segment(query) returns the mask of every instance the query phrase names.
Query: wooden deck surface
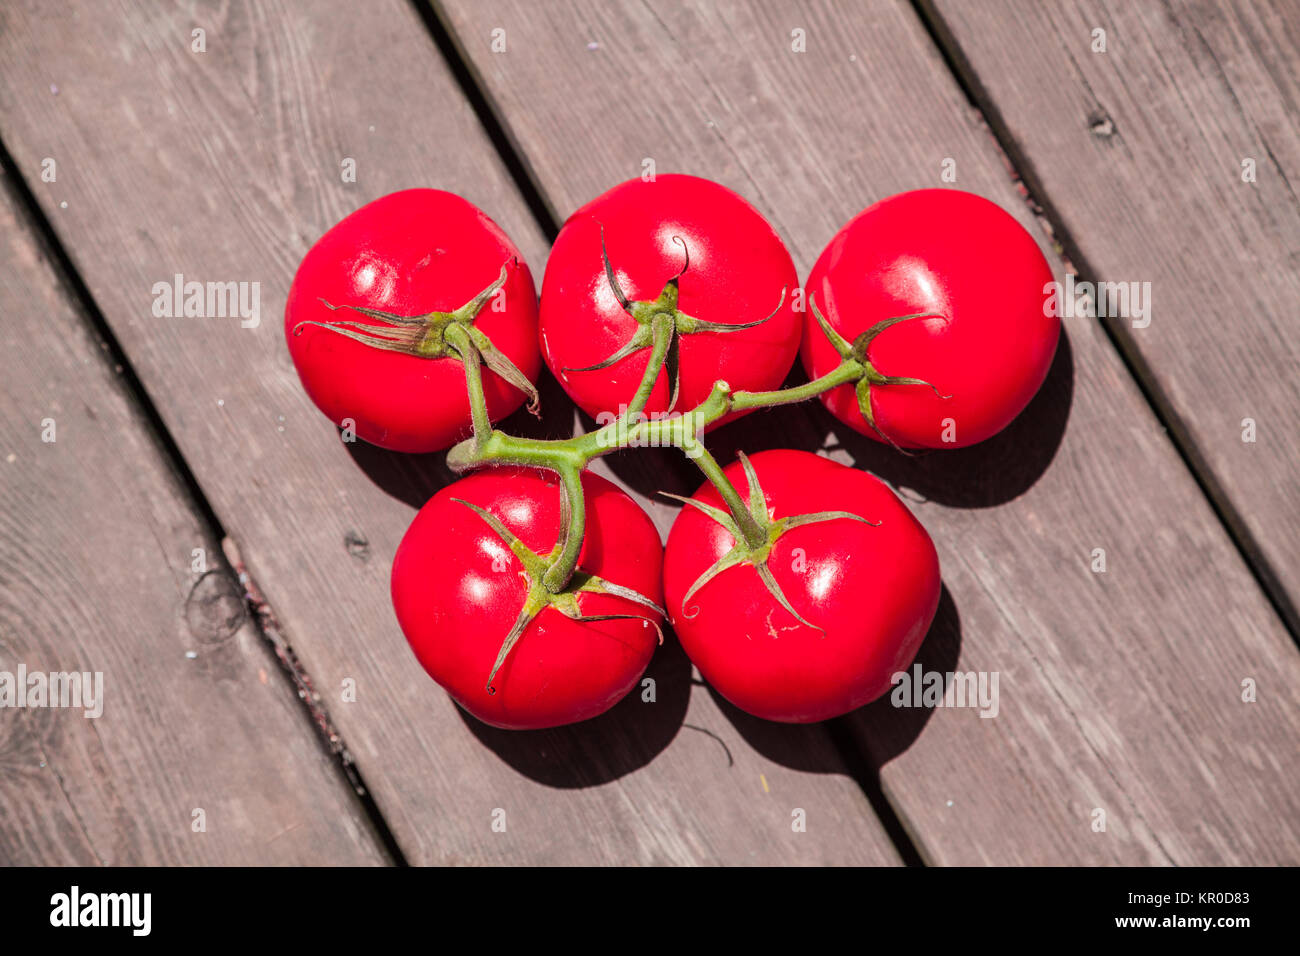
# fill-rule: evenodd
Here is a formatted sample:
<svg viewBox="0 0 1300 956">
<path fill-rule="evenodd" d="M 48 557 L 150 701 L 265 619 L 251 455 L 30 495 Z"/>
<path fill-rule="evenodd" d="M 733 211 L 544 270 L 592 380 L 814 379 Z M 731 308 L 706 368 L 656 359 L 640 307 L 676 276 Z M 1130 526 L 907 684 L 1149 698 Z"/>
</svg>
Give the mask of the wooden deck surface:
<svg viewBox="0 0 1300 956">
<path fill-rule="evenodd" d="M 0 669 L 104 671 L 109 704 L 96 721 L 67 710 L 0 711 L 0 863 L 1087 863 L 1188 864 L 1300 863 L 1299 455 L 1300 211 L 1291 183 L 1300 181 L 1300 17 L 1294 4 L 1041 4 L 1018 0 L 906 3 L 507 2 L 369 3 L 359 30 L 354 2 L 179 4 L 17 2 L 0 15 L 0 136 L 10 163 L 1 198 L 0 340 L 10 361 L 0 409 Z M 406 456 L 344 444 L 299 388 L 279 322 L 296 263 L 319 234 L 356 206 L 400 187 L 453 189 L 487 210 L 520 245 L 539 281 L 557 224 L 581 203 L 644 168 L 718 179 L 754 202 L 788 242 L 802 277 L 834 230 L 863 206 L 902 189 L 937 186 L 950 160 L 959 187 L 997 200 L 1038 237 L 1057 277 L 1151 283 L 1151 324 L 1071 317 L 1047 385 L 1010 430 L 976 448 L 906 460 L 840 426 L 815 403 L 752 416 L 716 435 L 718 457 L 765 447 L 805 447 L 872 471 L 896 486 L 939 545 L 946 591 L 921 659 L 927 670 L 999 672 L 1001 711 L 893 709 L 885 700 L 827 725 L 793 728 L 748 718 L 708 690 L 672 639 L 654 658 L 658 703 L 631 698 L 587 726 L 522 735 L 491 730 L 463 715 L 417 666 L 393 618 L 387 590 L 391 555 L 415 508 L 451 478 L 439 455 Z M 188 279 L 260 282 L 263 323 L 153 317 L 151 287 L 180 272 Z M 636 495 L 665 533 L 676 512 L 652 493 L 694 489 L 693 465 L 644 451 L 603 459 L 596 468 Z M 237 546 L 292 651 L 288 676 L 219 554 L 222 535 Z M 566 434 L 585 423 L 548 377 L 541 427 L 515 416 L 506 427 Z M 193 548 L 204 548 L 214 572 L 192 572 Z M 793 808 L 807 810 L 807 832 L 791 831 Z M 206 52 L 191 52 L 192 29 L 205 29 Z"/>
</svg>

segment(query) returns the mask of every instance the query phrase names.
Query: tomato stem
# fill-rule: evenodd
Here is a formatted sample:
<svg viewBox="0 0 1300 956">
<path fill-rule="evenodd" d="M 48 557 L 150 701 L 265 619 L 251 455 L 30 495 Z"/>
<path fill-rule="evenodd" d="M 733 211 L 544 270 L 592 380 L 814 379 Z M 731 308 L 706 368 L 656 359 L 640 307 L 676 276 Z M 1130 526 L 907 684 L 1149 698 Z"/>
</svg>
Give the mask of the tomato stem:
<svg viewBox="0 0 1300 956">
<path fill-rule="evenodd" d="M 542 578 L 542 584 L 550 593 L 559 593 L 567 586 L 576 568 L 585 532 L 585 498 L 581 483 L 581 469 L 567 465 L 558 469 L 561 480 L 561 530 L 557 556 Z"/>
<path fill-rule="evenodd" d="M 749 509 L 732 482 L 726 476 L 722 468 L 709 451 L 698 440 L 693 444 L 682 449 L 696 464 L 719 493 L 728 507 L 742 538 L 741 543 L 751 548 L 759 548 L 766 540 L 766 533 Z"/>
<path fill-rule="evenodd" d="M 562 526 L 559 553 L 548 568 L 542 583 L 553 594 L 563 589 L 575 571 L 584 533 L 585 507 L 579 474 L 592 460 L 629 445 L 643 444 L 678 448 L 694 461 L 724 499 L 748 548 L 757 547 L 765 533 L 747 509 L 742 498 L 700 438 L 707 426 L 733 412 L 800 402 L 863 377 L 865 369 L 857 360 L 850 358 L 828 374 L 793 388 L 763 392 L 733 392 L 727 382 L 719 381 L 705 400 L 686 414 L 655 418 L 633 423 L 621 419 L 592 432 L 564 439 L 535 439 L 514 436 L 492 429 L 482 441 L 476 438 L 459 443 L 448 452 L 447 465 L 457 473 L 494 465 L 516 465 L 554 471 L 561 478 Z M 648 370 L 645 380 L 653 382 Z"/>
<path fill-rule="evenodd" d="M 783 286 L 777 307 L 762 319 L 736 324 L 703 320 L 679 310 L 680 280 L 690 267 L 690 253 L 687 244 L 679 235 L 671 239 L 682 247 L 684 259 L 681 269 L 668 280 L 655 300 L 631 300 L 621 286 L 606 249 L 604 225 L 596 221 L 600 228 L 602 261 L 607 283 L 623 311 L 637 322 L 637 329 L 627 341 L 604 360 L 592 365 L 564 368 L 564 372 L 590 372 L 612 367 L 642 349 L 652 349 L 645 372 L 632 399 L 616 420 L 624 426 L 643 412 L 661 370 L 667 373 L 669 389 L 668 410 L 676 408 L 680 388 L 679 359 L 681 336 L 700 333 L 727 334 L 754 328 L 772 319 L 784 306 L 787 289 Z"/>
<path fill-rule="evenodd" d="M 588 573 L 575 573 L 563 588 L 551 590 L 543 583 L 553 564 L 547 565 L 565 547 L 558 544 L 547 559 L 528 548 L 500 518 L 481 506 L 463 499 L 453 498 L 454 502 L 465 506 L 478 515 L 511 551 L 521 564 L 528 582 L 528 590 L 523 607 L 499 648 L 495 661 L 488 675 L 485 690 L 489 696 L 496 694 L 494 680 L 517 642 L 534 619 L 548 607 L 575 621 L 595 621 L 619 619 L 640 619 L 654 625 L 662 644 L 662 631 L 651 616 L 639 614 L 615 613 L 584 615 L 577 597 L 583 593 L 594 593 L 621 598 L 662 617 L 666 616 L 665 611 L 651 600 L 633 589 Z"/>
<path fill-rule="evenodd" d="M 878 384 L 930 384 L 917 379 L 883 376 L 871 364 L 865 353 L 872 338 L 895 323 L 923 315 L 902 316 L 882 321 L 851 344 L 834 331 L 811 298 L 809 303 L 820 326 L 841 357 L 840 365 L 818 378 L 790 388 L 757 392 L 733 391 L 727 382 L 718 380 L 707 397 L 688 412 L 644 417 L 644 409 L 661 370 L 674 363 L 672 344 L 682 332 L 679 313 L 664 310 L 639 316 L 644 342 L 639 338 L 625 347 L 628 353 L 642 347 L 652 348 L 647 367 L 631 403 L 616 420 L 592 432 L 563 439 L 536 439 L 512 436 L 489 427 L 482 398 L 481 376 L 470 372 L 468 360 L 466 378 L 474 411 L 475 437 L 453 447 L 447 454 L 448 467 L 458 473 L 493 465 L 516 465 L 553 471 L 561 478 L 562 530 L 555 555 L 541 581 L 548 593 L 562 592 L 574 574 L 584 535 L 585 505 L 579 474 L 592 460 L 628 446 L 677 447 L 698 466 L 726 503 L 745 549 L 760 549 L 767 537 L 764 519 L 757 519 L 700 438 L 708 427 L 731 413 L 803 402 L 840 386 L 855 384 L 868 424 L 875 424 L 870 408 L 870 387 Z M 626 305 L 634 312 L 646 303 L 630 302 Z M 668 285 L 675 292 L 675 278 Z"/>
<path fill-rule="evenodd" d="M 819 522 L 846 519 L 873 525 L 879 524 L 854 513 L 843 511 L 814 512 L 788 516 L 774 521 L 769 513 L 766 495 L 762 490 L 755 468 L 742 451 L 737 455 L 747 481 L 748 503 L 727 501 L 729 513 L 697 499 L 662 493 L 699 511 L 720 524 L 734 538 L 734 544 L 726 553 L 700 575 L 683 596 L 680 612 L 687 619 L 696 615 L 687 607 L 692 597 L 721 572 L 740 564 L 752 565 L 772 597 L 798 622 L 825 635 L 825 629 L 803 618 L 788 600 L 768 565 L 773 547 L 779 538 L 791 529 Z M 739 518 L 741 514 L 747 515 L 757 534 L 744 529 Z M 735 492 L 730 482 L 723 474 L 722 481 Z M 723 485 L 715 482 L 720 491 Z"/>
<path fill-rule="evenodd" d="M 634 419 L 643 412 L 674 343 L 676 332 L 672 315 L 665 313 L 661 313 L 654 316 L 651 322 L 652 336 L 651 352 L 642 379 L 621 418 L 626 421 Z"/>
<path fill-rule="evenodd" d="M 924 312 L 890 317 L 878 322 L 856 337 L 851 344 L 833 328 L 817 306 L 814 294 L 810 293 L 808 299 L 811 310 L 821 329 L 842 359 L 842 366 L 854 360 L 861 366 L 862 372 L 856 381 L 855 391 L 859 410 L 867 424 L 879 438 L 904 455 L 914 455 L 901 447 L 877 425 L 872 399 L 872 385 L 919 385 L 929 387 L 941 399 L 951 398 L 942 394 L 932 383 L 918 378 L 883 375 L 874 368 L 868 354 L 871 343 L 884 331 L 900 322 L 921 318 L 947 319 L 942 313 Z"/>
<path fill-rule="evenodd" d="M 476 448 L 481 448 L 491 432 L 491 423 L 482 382 L 481 367 L 481 354 L 469 335 L 461 326 L 454 324 L 447 328 L 445 335 L 449 346 L 459 354 L 464 370 Z"/>
</svg>

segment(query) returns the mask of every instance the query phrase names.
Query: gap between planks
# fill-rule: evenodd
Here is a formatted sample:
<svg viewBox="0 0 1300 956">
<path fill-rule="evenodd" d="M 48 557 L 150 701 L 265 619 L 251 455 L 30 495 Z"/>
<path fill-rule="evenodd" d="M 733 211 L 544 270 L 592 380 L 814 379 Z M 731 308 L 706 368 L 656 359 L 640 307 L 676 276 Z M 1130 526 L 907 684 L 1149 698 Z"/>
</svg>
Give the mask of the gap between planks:
<svg viewBox="0 0 1300 956">
<path fill-rule="evenodd" d="M 312 727 L 312 737 L 322 746 L 371 826 L 374 837 L 391 864 L 404 866 L 408 864 L 385 819 L 376 805 L 342 737 L 312 689 L 313 683 L 280 631 L 273 612 L 240 560 L 238 548 L 225 530 L 127 356 L 74 265 L 0 136 L 0 173 L 17 208 L 92 336 L 103 344 L 103 361 L 120 369 L 120 380 L 135 411 L 139 414 L 163 462 L 183 489 L 185 501 L 213 541 L 220 542 L 227 563 L 217 570 L 234 578 L 243 590 L 248 619 L 262 643 L 274 653 L 284 676 L 302 705 L 301 712 Z"/>
<path fill-rule="evenodd" d="M 1243 561 L 1295 643 L 1300 649 L 1300 612 L 1254 533 L 1192 436 L 1184 419 L 1121 319 L 1106 317 L 1097 320 L 1163 429 L 1168 440 L 1201 491 Z M 984 121 L 993 142 L 1004 157 L 1014 182 L 1023 185 L 1026 201 L 1055 242 L 1079 281 L 1098 282 L 1101 274 L 1090 261 L 1050 197 L 1025 150 L 1019 146 L 999 108 L 932 0 L 910 0 L 916 15 L 945 61 L 952 78 Z"/>
</svg>

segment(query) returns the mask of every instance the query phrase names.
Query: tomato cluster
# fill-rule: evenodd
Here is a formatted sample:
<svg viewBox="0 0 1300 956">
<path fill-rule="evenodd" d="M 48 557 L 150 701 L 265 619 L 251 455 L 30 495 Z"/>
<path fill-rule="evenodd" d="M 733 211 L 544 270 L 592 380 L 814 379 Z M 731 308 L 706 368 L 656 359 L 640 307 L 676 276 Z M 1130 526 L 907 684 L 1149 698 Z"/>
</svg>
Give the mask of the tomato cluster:
<svg viewBox="0 0 1300 956">
<path fill-rule="evenodd" d="M 1052 274 L 1032 238 L 1008 213 L 982 198 L 953 190 L 922 190 L 893 196 L 861 212 L 832 238 L 802 289 L 786 246 L 760 213 L 735 193 L 705 179 L 675 175 L 624 183 L 582 207 L 566 221 L 550 253 L 539 306 L 531 275 L 517 248 L 493 221 L 461 197 L 428 188 L 398 192 L 362 207 L 329 230 L 305 255 L 287 299 L 285 327 L 289 350 L 307 393 L 336 425 L 384 448 L 417 453 L 449 448 L 448 465 L 474 472 L 438 492 L 416 515 L 393 560 L 392 597 L 399 623 L 421 664 L 469 713 L 494 726 L 521 729 L 555 726 L 601 715 L 632 689 L 647 667 L 666 619 L 703 677 L 746 712 L 777 721 L 810 723 L 845 713 L 881 696 L 913 659 L 938 609 L 941 576 L 936 549 L 924 528 L 888 487 L 870 475 L 803 451 L 767 450 L 722 467 L 703 449 L 703 431 L 746 412 L 817 395 L 838 420 L 899 450 L 969 446 L 1003 429 L 1039 390 L 1055 352 L 1060 324 L 1048 305 Z M 582 469 L 609 448 L 587 436 L 550 442 L 509 437 L 491 425 L 527 400 L 533 409 L 542 359 L 576 404 L 601 423 L 651 430 L 698 461 L 707 481 L 684 505 L 663 548 L 648 516 L 616 486 Z M 798 352 L 810 381 L 781 389 Z"/>
</svg>

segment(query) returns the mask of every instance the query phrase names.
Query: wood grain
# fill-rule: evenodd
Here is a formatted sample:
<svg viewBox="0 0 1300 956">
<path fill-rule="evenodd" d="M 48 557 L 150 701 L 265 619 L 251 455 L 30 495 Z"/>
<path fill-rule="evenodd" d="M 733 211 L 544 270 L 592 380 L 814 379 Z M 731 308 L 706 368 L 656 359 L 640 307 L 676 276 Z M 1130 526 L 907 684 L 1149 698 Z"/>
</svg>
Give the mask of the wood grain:
<svg viewBox="0 0 1300 956">
<path fill-rule="evenodd" d="M 927 669 L 998 672 L 1001 709 L 994 720 L 951 707 L 920 713 L 877 702 L 849 723 L 925 858 L 936 863 L 1232 863 L 1300 861 L 1297 739 L 1300 656 L 1103 332 L 1093 321 L 1072 319 L 1046 387 L 1011 429 L 980 447 L 906 461 L 836 425 L 817 409 L 755 417 L 718 435 L 721 452 L 779 445 L 818 449 L 877 472 L 901 488 L 938 543 L 949 599 L 922 654 Z M 910 7 L 901 4 L 492 2 L 445 1 L 437 5 L 547 201 L 562 217 L 612 184 L 641 174 L 648 158 L 659 173 L 682 171 L 715 178 L 754 201 L 788 241 L 802 275 L 838 226 L 866 204 L 903 189 L 941 185 L 945 160 L 955 160 L 956 186 L 991 197 L 1047 242 L 985 129 Z M 1257 703 L 1242 703 L 1242 681 L 1250 678 L 1260 689 Z M 1106 573 L 1089 570 L 1097 547 L 1107 552 Z M 494 29 L 505 30 L 506 52 L 491 52 Z M 806 53 L 792 49 L 795 29 L 804 31 Z M 1097 809 L 1105 811 L 1105 832 L 1092 829 Z M 621 472 L 636 479 L 642 458 Z M 1084 191 L 1077 202 L 1104 201 Z"/>
<path fill-rule="evenodd" d="M 1237 530 L 1296 634 L 1300 634 L 1300 490 L 1293 471 L 1300 456 L 1300 395 L 1294 381 L 1300 358 L 1300 120 L 1300 6 L 1293 2 L 1120 4 L 1085 0 L 1048 4 L 1023 0 L 987 5 L 940 1 L 927 8 L 946 42 L 996 114 L 1034 186 L 1051 197 L 1052 215 L 1094 281 L 1150 283 L 1149 327 L 1121 317 L 1111 325 L 1156 397 L 1175 435 Z M 1093 52 L 1093 30 L 1104 30 L 1105 52 Z"/>
<path fill-rule="evenodd" d="M 417 506 L 450 478 L 439 456 L 410 457 L 344 444 L 302 392 L 284 346 L 279 316 L 296 263 L 321 231 L 363 202 L 404 186 L 433 185 L 457 191 L 490 212 L 517 241 L 540 279 L 545 241 L 415 12 L 396 0 L 366 5 L 360 24 L 356 4 L 335 0 L 322 4 L 235 3 L 214 7 L 73 3 L 53 13 L 28 3 L 6 11 L 0 46 L 0 131 L 222 522 L 235 539 L 359 766 L 406 857 L 416 863 L 895 863 L 899 857 L 822 727 L 745 740 L 704 688 L 692 684 L 689 664 L 674 644 L 661 649 L 650 669 L 659 689 L 654 704 L 633 696 L 590 726 L 537 734 L 502 734 L 467 720 L 418 668 L 393 618 L 387 589 L 391 554 Z M 260 282 L 263 321 L 247 330 L 231 319 L 160 320 L 151 316 L 151 287 L 179 273 L 200 281 Z M 550 385 L 546 429 L 571 429 L 574 411 Z M 58 159 L 57 183 L 36 182 L 45 156 Z M 357 182 L 341 181 L 343 159 L 357 160 Z M 793 809 L 807 810 L 808 832 L 792 831 Z M 206 29 L 206 53 L 190 50 L 194 28 Z M 355 681 L 356 702 L 342 700 L 344 680 Z M 506 833 L 492 832 L 497 809 L 505 810 Z"/>
<path fill-rule="evenodd" d="M 231 865 L 376 864 L 385 860 L 363 811 L 310 727 L 292 689 L 246 615 L 240 590 L 219 564 L 220 552 L 193 509 L 83 316 L 75 309 L 12 203 L 8 182 L 0 184 L 0 346 L 7 368 L 0 382 L 0 477 L 5 504 L 0 513 L 0 671 L 101 673 L 101 716 L 87 717 L 85 708 L 0 709 L 0 865 Z M 193 567 L 193 549 L 202 548 L 212 569 L 200 574 Z M 196 808 L 204 812 L 204 831 L 194 832 Z"/>
</svg>

